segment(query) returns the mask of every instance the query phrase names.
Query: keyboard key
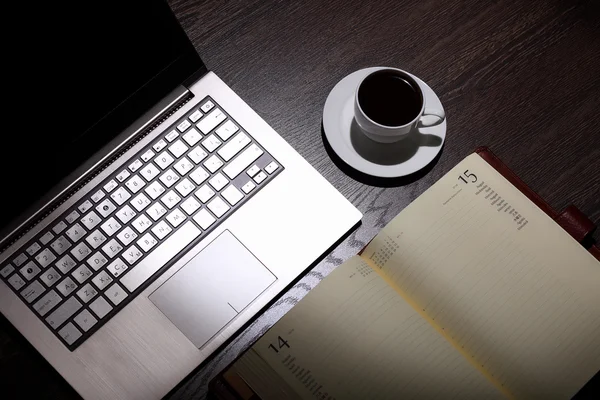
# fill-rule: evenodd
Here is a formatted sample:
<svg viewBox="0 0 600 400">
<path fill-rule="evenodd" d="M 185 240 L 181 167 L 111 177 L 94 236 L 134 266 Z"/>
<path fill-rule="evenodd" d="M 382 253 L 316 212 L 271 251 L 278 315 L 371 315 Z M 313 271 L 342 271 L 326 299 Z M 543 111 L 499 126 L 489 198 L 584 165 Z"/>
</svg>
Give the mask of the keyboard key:
<svg viewBox="0 0 600 400">
<path fill-rule="evenodd" d="M 142 233 L 152 225 L 152 222 L 143 214 L 133 221 L 132 226 L 139 232 L 137 233 Z M 150 213 L 152 209 L 155 206 L 151 206 L 146 212 Z M 163 208 L 164 209 L 163 207 L 159 205 L 159 207 Z M 166 210 L 163 211 L 166 213 Z"/>
<path fill-rule="evenodd" d="M 40 269 L 33 261 L 29 261 L 26 265 L 19 270 L 19 271 L 24 278 L 29 281 L 30 280 L 34 278 L 41 270 Z"/>
<path fill-rule="evenodd" d="M 227 141 L 232 135 L 236 133 L 239 129 L 231 120 L 228 120 L 220 127 L 215 131 L 218 136 L 224 141 Z"/>
<path fill-rule="evenodd" d="M 201 228 L 205 230 L 209 227 L 215 222 L 215 218 L 205 209 L 202 209 L 193 217 L 194 221 L 199 224 Z"/>
<path fill-rule="evenodd" d="M 205 203 L 215 195 L 215 192 L 206 185 L 202 185 L 195 193 L 195 196 L 203 203 Z"/>
<path fill-rule="evenodd" d="M 267 178 L 267 175 L 263 172 L 261 171 L 253 178 L 255 182 L 259 184 Z"/>
<path fill-rule="evenodd" d="M 217 191 L 221 190 L 224 187 L 230 182 L 219 172 L 214 177 L 209 180 L 210 185 Z"/>
<path fill-rule="evenodd" d="M 205 113 L 211 110 L 214 106 L 214 104 L 209 100 L 201 106 L 201 110 Z"/>
<path fill-rule="evenodd" d="M 97 319 L 87 310 L 84 309 L 84 310 L 75 317 L 74 320 L 84 332 L 86 332 L 97 323 Z"/>
<path fill-rule="evenodd" d="M 56 306 L 61 302 L 61 298 L 53 289 L 46 294 L 38 301 L 32 306 L 40 316 L 44 316 Z"/>
<path fill-rule="evenodd" d="M 85 243 L 82 242 L 78 244 L 72 249 L 70 253 L 78 260 L 76 261 L 81 261 L 91 254 L 91 250 L 90 249 Z"/>
<path fill-rule="evenodd" d="M 235 186 L 231 185 L 226 188 L 226 189 L 222 191 L 221 195 L 228 203 L 232 205 L 232 206 L 236 204 L 243 198 L 243 195 Z"/>
<path fill-rule="evenodd" d="M 27 253 L 31 256 L 32 256 L 38 251 L 42 248 L 41 247 L 37 242 L 35 242 L 29 246 L 26 250 Z"/>
<path fill-rule="evenodd" d="M 190 120 L 195 123 L 196 122 L 201 118 L 203 114 L 200 110 L 197 110 L 193 112 L 189 117 Z"/>
<path fill-rule="evenodd" d="M 80 284 L 86 281 L 92 274 L 92 273 L 88 267 L 84 265 L 81 265 L 73 271 L 71 275 L 77 280 Z"/>
<path fill-rule="evenodd" d="M 78 339 L 82 336 L 80 331 L 71 323 L 69 323 L 59 331 L 60 336 L 64 339 L 66 343 L 70 345 L 72 344 Z"/>
<path fill-rule="evenodd" d="M 129 245 L 129 244 L 139 236 L 137 234 L 130 226 L 126 227 L 117 235 L 117 239 L 125 246 Z"/>
<path fill-rule="evenodd" d="M 102 190 L 98 190 L 97 192 L 93 194 L 91 198 L 94 203 L 96 203 L 99 201 L 103 198 L 104 198 L 105 194 Z"/>
<path fill-rule="evenodd" d="M 114 211 L 118 208 L 113 203 L 113 202 L 108 199 L 106 199 L 96 207 L 96 211 L 105 218 L 109 216 Z"/>
<path fill-rule="evenodd" d="M 181 160 L 177 161 L 174 167 L 180 175 L 184 176 L 185 175 L 194 168 L 194 166 L 187 158 L 183 157 Z"/>
<path fill-rule="evenodd" d="M 165 188 L 159 183 L 155 181 L 155 182 L 151 183 L 145 190 L 146 193 L 153 199 L 155 199 L 161 195 L 165 192 Z"/>
<path fill-rule="evenodd" d="M 111 236 L 117 232 L 123 226 L 113 217 L 111 217 L 105 222 L 101 225 L 101 229 L 104 231 L 107 236 Z"/>
<path fill-rule="evenodd" d="M 196 129 L 192 128 L 184 135 L 183 136 L 184 141 L 190 146 L 194 146 L 196 144 L 201 140 L 202 136 Z"/>
<path fill-rule="evenodd" d="M 24 286 L 26 282 L 17 274 L 13 274 L 8 280 L 8 281 L 15 290 L 18 290 Z"/>
<path fill-rule="evenodd" d="M 94 249 L 98 248 L 101 245 L 107 240 L 107 237 L 100 232 L 99 230 L 96 230 L 93 232 L 86 238 L 86 242 Z"/>
<path fill-rule="evenodd" d="M 14 259 L 13 260 L 13 264 L 17 267 L 21 266 L 27 259 L 27 255 L 23 253 L 21 253 Z"/>
<path fill-rule="evenodd" d="M 178 126 L 177 124 L 177 129 L 181 132 L 183 132 L 191 126 L 191 123 L 187 120 L 183 120 Z"/>
<path fill-rule="evenodd" d="M 75 210 L 70 213 L 65 219 L 69 224 L 71 224 L 77 220 L 80 216 L 80 214 L 76 211 Z"/>
<path fill-rule="evenodd" d="M 81 221 L 85 227 L 89 230 L 93 229 L 96 226 L 101 222 L 101 218 L 93 211 L 91 211 L 91 212 L 81 219 Z"/>
<path fill-rule="evenodd" d="M 222 143 L 215 135 L 211 134 L 202 142 L 202 145 L 207 151 L 212 153 L 213 151 L 219 147 Z"/>
<path fill-rule="evenodd" d="M 249 144 L 251 143 L 251 139 L 244 132 L 240 132 L 240 133 L 218 151 L 219 156 L 225 161 L 229 161 L 231 159 L 236 155 Z"/>
<path fill-rule="evenodd" d="M 134 194 L 136 193 L 143 188 L 146 184 L 138 175 L 134 175 L 131 179 L 128 180 L 125 184 L 130 191 Z"/>
<path fill-rule="evenodd" d="M 184 197 L 191 193 L 195 188 L 195 186 L 186 178 L 184 178 L 181 182 L 176 185 L 175 188 L 179 193 L 182 197 Z"/>
<path fill-rule="evenodd" d="M 70 277 L 66 277 L 62 282 L 57 285 L 57 289 L 61 292 L 62 295 L 66 297 L 67 296 L 75 290 L 77 286 Z"/>
<path fill-rule="evenodd" d="M 132 265 L 138 260 L 142 257 L 143 253 L 134 245 L 133 245 L 125 251 L 122 255 L 126 262 Z"/>
<path fill-rule="evenodd" d="M 108 262 L 107 258 L 99 251 L 98 251 L 87 260 L 88 265 L 89 265 L 95 270 L 93 271 L 97 271 Z"/>
<path fill-rule="evenodd" d="M 50 246 L 58 256 L 62 255 L 65 252 L 71 247 L 71 244 L 64 236 L 60 235 Z"/>
<path fill-rule="evenodd" d="M 42 235 L 39 240 L 42 245 L 47 245 L 54 237 L 54 235 L 50 232 L 49 231 Z"/>
<path fill-rule="evenodd" d="M 174 232 L 141 261 L 128 272 L 120 281 L 131 293 L 136 289 L 174 257 L 198 236 L 202 233 L 190 220 L 184 224 L 176 231 Z"/>
<path fill-rule="evenodd" d="M 157 202 L 150 207 L 149 207 L 147 211 L 148 215 L 155 221 L 159 220 L 167 211 L 165 207 L 161 204 Z M 148 219 L 148 226 L 142 225 L 141 224 L 140 228 L 144 228 L 140 233 L 148 227 L 151 223 Z M 146 221 L 141 221 L 144 222 Z"/>
<path fill-rule="evenodd" d="M 45 271 L 41 274 L 40 278 L 46 285 L 46 286 L 50 287 L 57 283 L 60 278 L 60 274 L 52 267 L 49 268 L 49 269 Z"/>
<path fill-rule="evenodd" d="M 141 161 L 138 159 L 136 159 L 133 163 L 128 166 L 128 169 L 133 173 L 134 173 L 140 169 L 143 165 L 142 161 Z"/>
<path fill-rule="evenodd" d="M 85 303 L 86 303 L 98 294 L 97 290 L 89 283 L 85 285 L 81 288 L 81 289 L 77 291 L 77 296 Z"/>
<path fill-rule="evenodd" d="M 197 146 L 188 153 L 188 157 L 196 164 L 200 163 L 203 159 L 207 157 L 208 153 L 198 146 Z"/>
<path fill-rule="evenodd" d="M 83 214 L 85 213 L 93 207 L 93 204 L 88 200 L 85 201 L 85 202 L 81 204 L 78 208 L 79 212 L 80 212 Z"/>
<path fill-rule="evenodd" d="M 216 155 L 212 155 L 203 165 L 212 173 L 216 172 L 223 164 L 223 163 Z"/>
<path fill-rule="evenodd" d="M 171 169 L 169 169 L 159 178 L 162 183 L 168 188 L 172 186 L 174 184 L 179 180 L 179 176 Z"/>
<path fill-rule="evenodd" d="M 174 192 L 176 191 L 171 190 L 165 194 L 161 199 L 162 203 L 168 208 L 171 209 L 181 201 L 181 197 Z"/>
<path fill-rule="evenodd" d="M 55 329 L 62 324 L 79 310 L 82 306 L 80 302 L 74 297 L 69 297 L 66 301 L 50 314 L 50 316 L 46 318 L 46 320 L 50 326 L 51 326 Z"/>
<path fill-rule="evenodd" d="M 269 174 L 271 174 L 273 173 L 278 169 L 279 165 L 275 162 L 274 161 L 270 163 L 265 167 L 265 171 Z"/>
<path fill-rule="evenodd" d="M 167 146 L 167 142 L 164 140 L 162 139 L 153 145 L 153 148 L 156 153 L 157 152 L 161 151 L 163 149 Z"/>
<path fill-rule="evenodd" d="M 117 218 L 124 224 L 125 224 L 131 220 L 136 214 L 133 210 L 129 205 L 124 205 L 116 214 Z"/>
<path fill-rule="evenodd" d="M 230 179 L 234 179 L 238 175 L 263 154 L 263 152 L 257 145 L 253 143 L 248 147 L 227 165 L 223 170 Z"/>
<path fill-rule="evenodd" d="M 44 248 L 39 254 L 35 256 L 36 261 L 40 264 L 42 268 L 44 268 L 48 266 L 52 261 L 56 260 L 56 256 L 47 248 Z"/>
<path fill-rule="evenodd" d="M 187 152 L 188 148 L 181 140 L 177 140 L 168 149 L 175 158 L 179 158 L 180 157 L 186 152 Z"/>
<path fill-rule="evenodd" d="M 121 187 L 120 187 L 113 193 L 110 196 L 119 206 L 126 202 L 131 196 L 131 195 L 125 188 Z"/>
<path fill-rule="evenodd" d="M 196 126 L 204 135 L 208 134 L 222 122 L 226 119 L 226 115 L 218 108 L 212 111 L 201 120 Z"/>
<path fill-rule="evenodd" d="M 202 183 L 211 175 L 205 171 L 202 167 L 198 167 L 197 169 L 192 172 L 189 176 L 197 185 L 203 184 Z"/>
<path fill-rule="evenodd" d="M 166 218 L 166 219 L 173 227 L 177 227 L 178 226 L 183 222 L 184 222 L 186 218 L 184 214 L 177 208 L 171 212 Z"/>
<path fill-rule="evenodd" d="M 103 270 L 97 275 L 92 279 L 93 284 L 100 290 L 102 290 L 106 287 L 112 282 L 113 282 L 113 278 L 105 271 Z"/>
<path fill-rule="evenodd" d="M 242 190 L 247 194 L 253 190 L 256 186 L 252 181 L 248 181 L 247 183 L 242 186 Z"/>
<path fill-rule="evenodd" d="M 127 170 L 122 170 L 116 177 L 118 181 L 122 183 L 125 180 L 131 175 L 129 171 Z"/>
<path fill-rule="evenodd" d="M 110 258 L 114 258 L 123 248 L 115 239 L 111 239 L 107 244 L 102 247 L 102 251 Z"/>
<path fill-rule="evenodd" d="M 21 291 L 21 296 L 29 303 L 31 303 L 41 295 L 45 290 L 43 286 L 39 281 L 35 280 L 35 281 L 31 283 L 31 284 Z"/>
<path fill-rule="evenodd" d="M 155 153 L 151 150 L 149 149 L 143 154 L 142 154 L 141 158 L 144 162 L 148 162 L 149 161 L 154 157 Z"/>
<path fill-rule="evenodd" d="M 63 230 L 67 228 L 67 224 L 63 221 L 61 221 L 55 225 L 52 229 L 56 234 L 58 234 L 62 232 Z"/>
<path fill-rule="evenodd" d="M 153 247 L 157 244 L 157 241 L 150 233 L 146 233 L 141 239 L 137 241 L 137 245 L 141 247 L 143 251 L 147 252 Z"/>
<path fill-rule="evenodd" d="M 193 197 L 191 197 L 185 201 L 181 204 L 181 208 L 189 215 L 191 215 L 201 207 L 201 204 Z"/>
<path fill-rule="evenodd" d="M 0 270 L 0 275 L 5 278 L 9 275 L 15 270 L 13 266 L 11 264 L 7 264 L 5 267 Z"/>
<path fill-rule="evenodd" d="M 103 187 L 105 191 L 109 193 L 113 190 L 118 186 L 117 182 L 115 180 L 111 180 Z"/>
<path fill-rule="evenodd" d="M 75 267 L 76 263 L 71 257 L 71 256 L 67 254 L 63 257 L 57 262 L 56 261 L 55 265 L 63 274 L 67 274 L 73 267 Z"/>
<path fill-rule="evenodd" d="M 159 156 L 154 159 L 154 162 L 163 170 L 173 163 L 174 159 L 168 152 L 164 151 Z"/>
<path fill-rule="evenodd" d="M 104 293 L 107 298 L 115 305 L 117 305 L 123 301 L 127 296 L 127 294 L 123 288 L 116 283 L 112 286 Z"/>
<path fill-rule="evenodd" d="M 157 176 L 159 175 L 160 171 L 154 164 L 148 164 L 141 170 L 140 174 L 144 177 L 145 180 L 149 182 Z"/>
<path fill-rule="evenodd" d="M 152 228 L 152 231 L 156 236 L 159 240 L 161 240 L 169 234 L 172 230 L 172 228 L 164 221 L 162 221 Z"/>
<path fill-rule="evenodd" d="M 167 134 L 166 137 L 165 137 L 168 142 L 171 142 L 176 139 L 179 135 L 179 133 L 175 130 L 173 130 Z"/>
<path fill-rule="evenodd" d="M 89 307 L 100 319 L 102 318 L 112 310 L 112 306 L 102 297 L 98 297 L 95 301 L 91 303 Z"/>
<path fill-rule="evenodd" d="M 227 212 L 230 208 L 218 195 L 217 197 L 210 202 L 207 206 L 212 211 L 215 216 L 219 218 Z"/>
<path fill-rule="evenodd" d="M 75 224 L 65 232 L 66 234 L 69 238 L 74 243 L 78 241 L 84 236 L 86 232 L 84 228 L 83 229 L 79 223 L 75 223 Z"/>
</svg>

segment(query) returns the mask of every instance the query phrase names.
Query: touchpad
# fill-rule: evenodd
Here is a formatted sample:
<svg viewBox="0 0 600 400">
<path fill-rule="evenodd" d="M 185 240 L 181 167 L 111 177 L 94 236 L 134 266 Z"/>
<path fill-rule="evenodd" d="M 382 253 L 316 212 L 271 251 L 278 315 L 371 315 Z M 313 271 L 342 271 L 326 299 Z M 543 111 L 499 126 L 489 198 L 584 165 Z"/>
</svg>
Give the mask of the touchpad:
<svg viewBox="0 0 600 400">
<path fill-rule="evenodd" d="M 270 285 L 276 280 L 275 276 L 230 233 L 226 230 L 148 297 L 162 311 L 193 344 L 200 348 Z"/>
</svg>

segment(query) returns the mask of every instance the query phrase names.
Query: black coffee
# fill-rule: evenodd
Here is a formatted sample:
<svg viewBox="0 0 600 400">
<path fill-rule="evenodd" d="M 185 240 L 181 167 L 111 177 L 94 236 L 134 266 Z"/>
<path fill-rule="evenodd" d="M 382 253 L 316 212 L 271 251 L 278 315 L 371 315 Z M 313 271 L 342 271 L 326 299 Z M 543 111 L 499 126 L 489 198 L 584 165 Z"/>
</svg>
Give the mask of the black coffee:
<svg viewBox="0 0 600 400">
<path fill-rule="evenodd" d="M 421 110 L 423 102 L 422 96 L 420 90 L 416 89 L 418 84 L 411 79 L 400 75 L 397 71 L 384 70 L 371 73 L 361 84 L 358 91 L 358 102 L 362 110 L 371 120 L 382 125 L 389 126 L 399 126 L 404 125 L 414 120 L 418 115 Z"/>
</svg>

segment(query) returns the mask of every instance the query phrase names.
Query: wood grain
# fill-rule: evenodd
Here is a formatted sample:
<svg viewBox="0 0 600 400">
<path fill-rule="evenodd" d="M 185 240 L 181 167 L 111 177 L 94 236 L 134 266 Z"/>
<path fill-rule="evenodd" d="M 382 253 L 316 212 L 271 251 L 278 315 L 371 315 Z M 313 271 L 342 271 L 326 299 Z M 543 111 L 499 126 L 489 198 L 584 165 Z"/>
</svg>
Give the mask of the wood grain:
<svg viewBox="0 0 600 400">
<path fill-rule="evenodd" d="M 249 327 L 171 393 L 172 398 L 204 398 L 208 381 L 288 310 L 336 266 L 366 244 L 391 218 L 479 145 L 487 145 L 528 184 L 558 210 L 572 203 L 600 225 L 600 4 L 593 0 L 504 0 L 486 1 L 464 0 L 385 0 L 374 2 L 347 0 L 312 1 L 238 0 L 228 2 L 173 0 L 169 2 L 208 67 L 225 81 L 364 214 L 362 225 Z M 357 69 L 381 65 L 402 68 L 422 78 L 438 93 L 448 116 L 447 141 L 437 163 L 424 175 L 397 187 L 380 187 L 381 182 L 354 179 L 340 170 L 326 152 L 321 135 L 321 116 L 326 96 L 337 81 Z M 37 398 L 73 398 L 77 396 L 3 318 L 0 324 L 0 373 L 10 392 L 16 377 L 30 375 L 37 384 L 21 389 Z"/>
</svg>

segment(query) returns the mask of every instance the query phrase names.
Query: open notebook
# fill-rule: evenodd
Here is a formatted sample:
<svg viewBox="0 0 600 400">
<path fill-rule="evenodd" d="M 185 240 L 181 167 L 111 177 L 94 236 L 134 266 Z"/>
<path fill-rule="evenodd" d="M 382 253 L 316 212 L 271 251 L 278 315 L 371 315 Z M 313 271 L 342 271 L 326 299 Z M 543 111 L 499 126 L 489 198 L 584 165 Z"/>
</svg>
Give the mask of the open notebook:
<svg viewBox="0 0 600 400">
<path fill-rule="evenodd" d="M 570 398 L 600 369 L 600 263 L 550 218 L 476 153 L 465 159 L 391 221 L 359 255 L 353 257 L 337 268 L 280 320 L 224 373 L 225 381 L 242 388 L 237 392 L 241 398 L 284 399 L 311 399 L 486 398 Z"/>
</svg>

